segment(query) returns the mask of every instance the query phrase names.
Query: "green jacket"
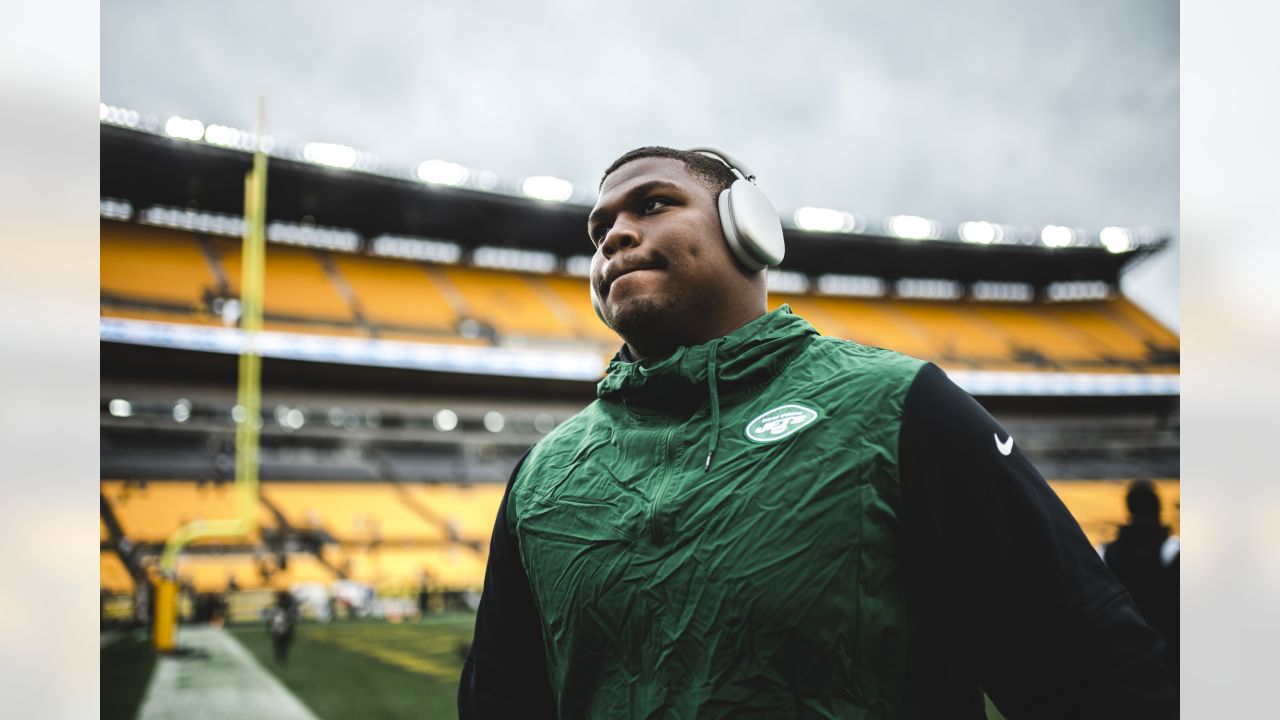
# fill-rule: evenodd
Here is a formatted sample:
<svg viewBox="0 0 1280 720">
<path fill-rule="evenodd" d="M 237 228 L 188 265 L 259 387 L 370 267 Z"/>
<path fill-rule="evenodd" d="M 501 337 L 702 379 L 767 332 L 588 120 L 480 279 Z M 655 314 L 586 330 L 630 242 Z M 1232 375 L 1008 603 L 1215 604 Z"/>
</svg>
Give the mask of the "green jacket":
<svg viewBox="0 0 1280 720">
<path fill-rule="evenodd" d="M 534 446 L 513 474 L 494 534 L 474 639 L 459 689 L 460 717 L 659 718 L 982 718 L 985 687 L 1008 717 L 1176 717 L 1176 699 L 1159 658 L 1160 640 L 1143 624 L 1070 515 L 1004 430 L 936 367 L 893 352 L 823 336 L 784 306 L 727 335 L 652 363 L 614 361 L 598 386 L 597 399 Z"/>
<path fill-rule="evenodd" d="M 552 687 L 561 708 L 582 706 L 594 717 L 646 717 L 662 707 L 689 718 L 701 707 L 751 707 L 762 717 L 783 717 L 803 708 L 808 716 L 851 717 L 858 709 L 893 709 L 903 691 L 906 643 L 912 630 L 897 553 L 897 437 L 903 398 L 922 361 L 818 335 L 809 323 L 784 306 L 713 342 L 682 349 L 655 365 L 614 361 L 598 386 L 598 399 L 535 446 L 512 487 L 508 514 L 542 619 Z"/>
</svg>

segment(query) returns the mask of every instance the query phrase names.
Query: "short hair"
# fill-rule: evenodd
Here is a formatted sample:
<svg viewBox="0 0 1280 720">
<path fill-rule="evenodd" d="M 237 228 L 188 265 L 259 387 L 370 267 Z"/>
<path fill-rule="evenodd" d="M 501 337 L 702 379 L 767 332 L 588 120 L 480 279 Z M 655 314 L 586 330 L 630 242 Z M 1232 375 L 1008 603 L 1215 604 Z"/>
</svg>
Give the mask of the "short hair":
<svg viewBox="0 0 1280 720">
<path fill-rule="evenodd" d="M 739 178 L 730 167 L 720 160 L 701 153 L 660 146 L 647 146 L 628 151 L 617 159 L 606 169 L 601 178 L 598 187 L 602 187 L 606 178 L 621 166 L 638 159 L 654 157 L 675 159 L 683 162 L 691 175 L 712 192 L 714 198 L 723 190 L 728 188 Z"/>
<path fill-rule="evenodd" d="M 1151 518 L 1159 516 L 1160 508 L 1160 500 L 1152 482 L 1145 479 L 1137 479 L 1130 484 L 1126 497 L 1126 504 L 1130 513 L 1134 517 L 1142 517 Z"/>
</svg>

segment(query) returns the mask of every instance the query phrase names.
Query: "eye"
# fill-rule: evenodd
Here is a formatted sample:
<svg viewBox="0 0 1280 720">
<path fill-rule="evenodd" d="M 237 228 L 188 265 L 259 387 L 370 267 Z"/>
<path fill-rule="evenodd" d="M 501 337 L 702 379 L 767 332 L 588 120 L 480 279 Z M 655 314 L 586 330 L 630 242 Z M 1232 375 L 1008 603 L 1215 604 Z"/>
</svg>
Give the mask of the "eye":
<svg viewBox="0 0 1280 720">
<path fill-rule="evenodd" d="M 657 210 L 658 208 L 672 204 L 671 200 L 664 197 L 657 196 L 648 198 L 644 201 L 643 208 L 645 214 L 648 214 Z"/>
</svg>

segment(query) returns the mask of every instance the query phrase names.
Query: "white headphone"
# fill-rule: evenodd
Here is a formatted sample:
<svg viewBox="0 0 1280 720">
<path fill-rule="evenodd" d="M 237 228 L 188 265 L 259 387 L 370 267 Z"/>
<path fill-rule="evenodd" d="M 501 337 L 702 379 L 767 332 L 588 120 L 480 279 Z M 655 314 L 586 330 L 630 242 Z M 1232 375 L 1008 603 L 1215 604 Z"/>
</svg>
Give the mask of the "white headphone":
<svg viewBox="0 0 1280 720">
<path fill-rule="evenodd" d="M 784 238 L 779 216 L 769 200 L 755 183 L 756 177 L 744 164 L 721 151 L 706 146 L 687 150 L 714 158 L 729 167 L 738 177 L 730 187 L 721 191 L 717 202 L 723 235 L 732 253 L 740 265 L 749 271 L 756 272 L 779 265 L 785 254 Z M 594 285 L 589 282 L 592 306 L 600 320 L 607 326 L 612 327 L 605 318 Z"/>
</svg>

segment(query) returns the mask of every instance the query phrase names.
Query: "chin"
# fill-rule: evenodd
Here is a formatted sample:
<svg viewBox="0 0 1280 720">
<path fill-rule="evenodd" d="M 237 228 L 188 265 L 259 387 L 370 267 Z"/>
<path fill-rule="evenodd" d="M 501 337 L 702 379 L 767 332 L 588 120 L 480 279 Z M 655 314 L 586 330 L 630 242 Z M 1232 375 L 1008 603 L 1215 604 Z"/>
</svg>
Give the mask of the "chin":
<svg viewBox="0 0 1280 720">
<path fill-rule="evenodd" d="M 670 304 L 649 296 L 632 298 L 612 309 L 611 322 L 614 330 L 630 343 L 641 339 L 659 339 L 670 335 L 672 329 Z"/>
</svg>

